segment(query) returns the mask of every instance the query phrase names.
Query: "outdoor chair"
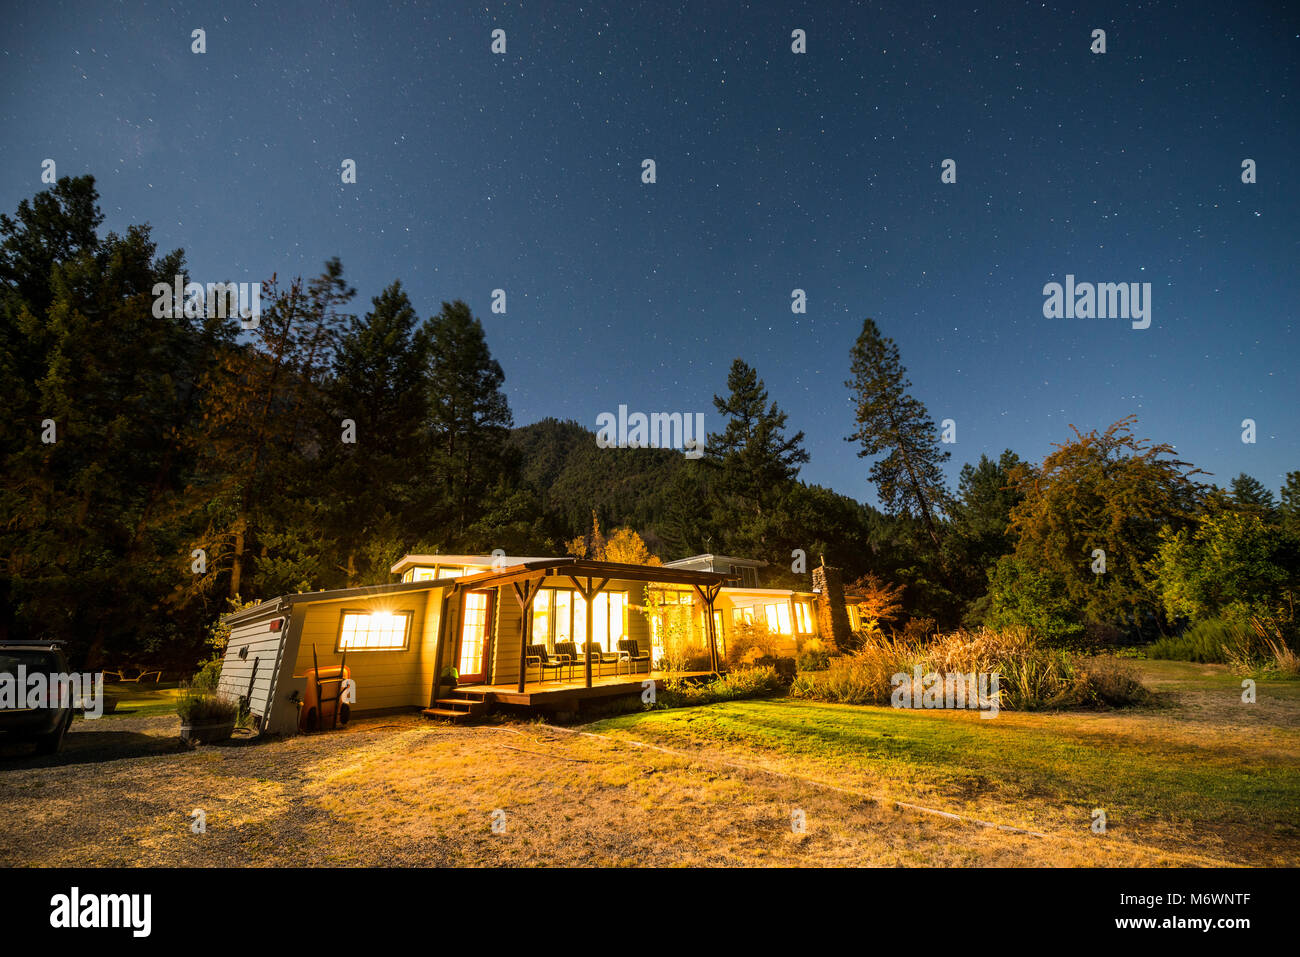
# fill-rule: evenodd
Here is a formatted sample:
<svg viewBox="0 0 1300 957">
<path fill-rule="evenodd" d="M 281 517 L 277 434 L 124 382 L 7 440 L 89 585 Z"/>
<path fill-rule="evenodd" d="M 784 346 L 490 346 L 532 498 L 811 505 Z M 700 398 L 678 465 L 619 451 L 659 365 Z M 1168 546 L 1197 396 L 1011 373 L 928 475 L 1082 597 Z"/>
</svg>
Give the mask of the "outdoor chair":
<svg viewBox="0 0 1300 957">
<path fill-rule="evenodd" d="M 650 651 L 640 651 L 638 641 L 630 639 L 620 639 L 617 645 L 620 653 L 624 654 L 629 664 L 629 675 L 634 670 L 639 670 L 639 664 L 645 661 L 648 672 L 651 657 Z"/>
<path fill-rule="evenodd" d="M 569 673 L 572 677 L 574 667 L 583 663 L 583 659 L 580 656 L 575 642 L 571 641 L 565 641 L 555 643 L 555 655 L 562 660 L 567 661 L 570 667 Z"/>
<path fill-rule="evenodd" d="M 589 648 L 592 656 L 593 663 L 599 674 L 599 666 L 607 664 L 614 664 L 616 675 L 618 671 L 618 665 L 625 659 L 620 653 L 606 653 L 598 642 L 584 643 L 584 656 Z"/>
<path fill-rule="evenodd" d="M 532 666 L 538 667 L 541 671 L 543 683 L 546 679 L 546 672 L 549 668 L 557 673 L 557 681 L 560 676 L 560 671 L 567 666 L 567 662 L 560 658 L 552 657 L 544 644 L 528 645 L 525 660 L 525 667 Z"/>
</svg>

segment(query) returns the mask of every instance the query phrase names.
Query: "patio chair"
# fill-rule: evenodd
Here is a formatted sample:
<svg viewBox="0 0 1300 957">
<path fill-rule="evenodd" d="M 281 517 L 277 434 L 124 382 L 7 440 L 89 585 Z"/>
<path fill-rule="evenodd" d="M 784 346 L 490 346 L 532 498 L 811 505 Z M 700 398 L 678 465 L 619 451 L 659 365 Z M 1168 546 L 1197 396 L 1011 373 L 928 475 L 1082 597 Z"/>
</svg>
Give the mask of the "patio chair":
<svg viewBox="0 0 1300 957">
<path fill-rule="evenodd" d="M 620 653 L 626 655 L 626 659 L 629 663 L 629 675 L 634 669 L 639 671 L 639 664 L 645 661 L 648 672 L 651 657 L 650 651 L 640 651 L 638 641 L 630 639 L 620 639 L 617 644 Z"/>
<path fill-rule="evenodd" d="M 560 671 L 567 666 L 567 662 L 560 658 L 552 657 L 544 644 L 536 644 L 527 646 L 525 661 L 525 667 L 532 666 L 538 667 L 541 671 L 543 683 L 546 679 L 546 673 L 548 669 L 556 671 L 558 680 Z"/>
<path fill-rule="evenodd" d="M 624 659 L 622 654 L 605 652 L 599 642 L 584 643 L 584 656 L 589 648 L 593 662 L 599 674 L 599 666 L 607 664 L 614 664 L 616 675 L 618 672 L 618 666 Z"/>
<path fill-rule="evenodd" d="M 568 663 L 570 677 L 572 677 L 574 667 L 582 663 L 583 661 L 578 652 L 576 643 L 572 641 L 564 641 L 555 643 L 555 653 L 556 657 Z"/>
</svg>

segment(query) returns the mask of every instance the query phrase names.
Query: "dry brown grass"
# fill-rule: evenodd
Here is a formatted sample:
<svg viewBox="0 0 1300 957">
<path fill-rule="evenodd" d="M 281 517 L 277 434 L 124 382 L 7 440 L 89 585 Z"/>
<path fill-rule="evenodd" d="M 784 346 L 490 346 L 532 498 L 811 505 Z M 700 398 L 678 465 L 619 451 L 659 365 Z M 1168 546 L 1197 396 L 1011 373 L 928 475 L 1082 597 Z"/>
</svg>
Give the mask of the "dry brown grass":
<svg viewBox="0 0 1300 957">
<path fill-rule="evenodd" d="M 1065 713 L 1004 712 L 995 722 L 964 712 L 916 712 L 780 701 L 739 703 L 613 720 L 598 738 L 534 723 L 460 729 L 411 716 L 356 721 L 340 732 L 241 746 L 175 750 L 175 717 L 124 718 L 76 724 L 59 758 L 0 757 L 0 864 L 21 866 L 502 865 L 654 866 L 795 865 L 1037 866 L 1263 864 L 1293 860 L 1298 837 L 1255 812 L 1224 805 L 1221 795 L 1186 793 L 1145 769 L 1293 768 L 1300 749 L 1300 697 L 1264 689 L 1259 707 L 1243 707 L 1226 668 L 1148 661 L 1143 672 L 1165 703 L 1136 711 Z M 1043 838 L 1003 832 L 897 807 L 899 801 L 1042 832 Z M 1101 838 L 1088 832 L 1091 808 L 1099 801 L 1114 809 L 1111 832 Z M 189 832 L 193 808 L 207 811 L 207 834 Z M 790 814 L 797 808 L 806 815 L 807 833 L 793 833 Z M 506 811 L 506 833 L 492 834 L 492 811 Z M 1041 764 L 1065 755 L 1067 766 Z"/>
<path fill-rule="evenodd" d="M 791 778 L 727 766 L 711 756 L 682 757 L 540 726 L 453 728 L 408 717 L 358 722 L 344 732 L 241 747 L 215 748 L 84 765 L 70 764 L 20 769 L 11 762 L 0 771 L 0 863 L 23 865 L 581 865 L 710 866 L 733 865 L 1059 865 L 1200 863 L 1199 859 L 1111 841 L 1015 835 L 936 818 Z M 207 834 L 191 834 L 189 812 L 196 807 L 207 811 Z M 794 834 L 790 815 L 796 807 L 806 815 L 807 833 Z M 492 811 L 506 811 L 506 833 L 492 834 Z M 155 723 L 154 733 L 174 733 L 166 719 L 142 719 Z"/>
</svg>

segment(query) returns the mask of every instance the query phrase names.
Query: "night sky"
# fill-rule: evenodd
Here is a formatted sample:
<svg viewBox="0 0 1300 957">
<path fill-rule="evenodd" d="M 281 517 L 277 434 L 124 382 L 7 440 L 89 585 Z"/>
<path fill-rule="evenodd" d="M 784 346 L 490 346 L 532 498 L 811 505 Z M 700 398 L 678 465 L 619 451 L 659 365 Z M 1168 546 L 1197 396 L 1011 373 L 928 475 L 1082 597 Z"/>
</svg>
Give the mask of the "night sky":
<svg viewBox="0 0 1300 957">
<path fill-rule="evenodd" d="M 1071 434 L 1138 413 L 1139 434 L 1168 443 L 1223 484 L 1244 470 L 1275 490 L 1299 463 L 1296 302 L 1300 295 L 1299 4 L 687 4 L 378 4 L 97 3 L 4 4 L 0 39 L 0 210 L 40 191 L 41 160 L 54 158 L 59 175 L 94 174 L 109 230 L 149 221 L 161 251 L 184 246 L 195 282 L 314 275 L 328 256 L 340 256 L 363 311 L 384 285 L 400 277 L 421 316 L 463 297 L 482 319 L 518 425 L 555 415 L 594 427 L 600 411 L 704 411 L 710 432 L 722 425 L 711 403 L 736 355 L 754 365 L 812 454 L 802 477 L 874 503 L 866 465 L 842 438 L 852 430 L 847 353 L 868 315 L 898 344 L 918 399 L 958 425 L 950 470 L 1008 447 L 1036 461 Z M 1044 319 L 1044 284 L 1077 281 L 1152 283 L 1152 326 L 1134 331 L 1124 319 Z M 807 290 L 808 314 L 791 314 L 792 289 Z M 491 314 L 492 289 L 506 289 L 508 314 Z M 1258 444 L 1241 443 L 1243 418 L 1258 422 Z M 343 159 L 357 160 L 357 184 L 340 182 Z M 957 161 L 957 183 L 939 182 L 943 159 Z M 642 159 L 656 160 L 657 183 L 641 184 Z M 506 30 L 507 54 L 490 52 L 493 29 Z M 1094 28 L 1106 30 L 1106 54 L 1089 52 Z M 1241 183 L 1244 158 L 1256 160 L 1258 183 Z M 807 31 L 807 54 L 791 52 L 793 29 Z M 207 53 L 191 53 L 193 29 L 205 29 Z"/>
</svg>

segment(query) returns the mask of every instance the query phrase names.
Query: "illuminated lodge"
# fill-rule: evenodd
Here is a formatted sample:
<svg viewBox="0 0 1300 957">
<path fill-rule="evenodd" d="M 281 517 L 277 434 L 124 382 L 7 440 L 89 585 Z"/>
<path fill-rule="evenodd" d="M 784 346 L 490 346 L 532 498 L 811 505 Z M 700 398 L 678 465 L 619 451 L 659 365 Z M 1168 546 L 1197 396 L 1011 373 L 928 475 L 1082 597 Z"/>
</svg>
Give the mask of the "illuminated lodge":
<svg viewBox="0 0 1300 957">
<path fill-rule="evenodd" d="M 354 684 L 353 713 L 418 709 L 433 717 L 467 718 L 501 705 L 574 713 L 584 700 L 641 694 L 647 679 L 661 688 L 667 675 L 704 676 L 725 671 L 730 640 L 749 625 L 765 629 L 774 654 L 792 657 L 806 640 L 856 626 L 857 608 L 847 603 L 835 569 L 813 569 L 814 592 L 760 587 L 759 576 L 765 562 L 704 554 L 658 566 L 629 565 L 571 558 L 407 554 L 392 567 L 397 583 L 282 596 L 226 617 L 231 633 L 222 670 L 220 692 L 244 700 L 264 733 L 293 734 L 302 724 L 301 708 L 313 695 L 314 669 L 345 665 Z"/>
</svg>

